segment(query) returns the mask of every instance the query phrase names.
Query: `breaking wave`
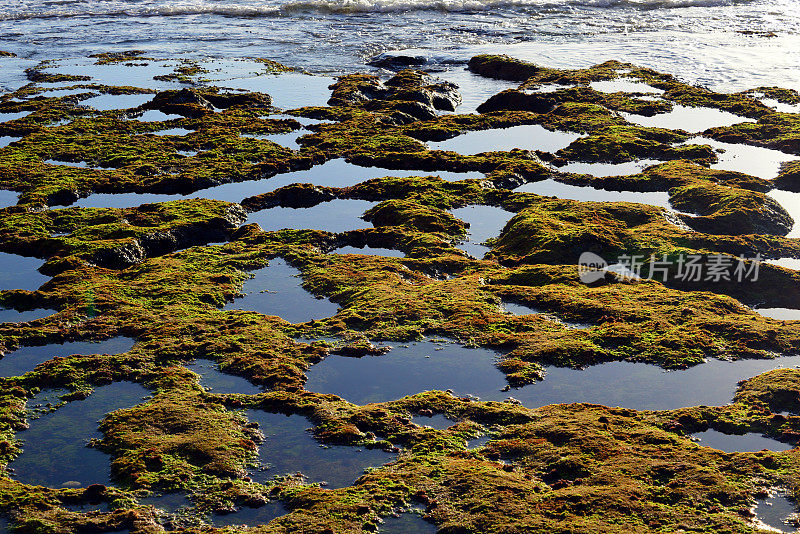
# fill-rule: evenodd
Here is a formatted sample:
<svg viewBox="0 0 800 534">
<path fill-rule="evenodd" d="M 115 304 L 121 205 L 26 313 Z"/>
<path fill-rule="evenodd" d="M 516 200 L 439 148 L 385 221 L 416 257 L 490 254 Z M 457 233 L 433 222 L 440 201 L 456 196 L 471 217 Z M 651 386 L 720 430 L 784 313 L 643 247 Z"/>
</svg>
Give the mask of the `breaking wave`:
<svg viewBox="0 0 800 534">
<path fill-rule="evenodd" d="M 224 4 L 206 1 L 186 2 L 110 2 L 98 10 L 98 3 L 81 0 L 52 0 L 41 2 L 12 2 L 5 0 L 0 3 L 0 20 L 21 20 L 39 18 L 89 17 L 128 17 L 210 15 L 245 18 L 291 16 L 296 13 L 315 12 L 334 14 L 374 13 L 421 11 L 458 12 L 478 12 L 501 8 L 528 10 L 560 10 L 580 8 L 596 8 L 677 9 L 691 7 L 716 7 L 748 2 L 745 0 L 532 0 L 291 0 L 287 2 L 228 2 Z"/>
</svg>

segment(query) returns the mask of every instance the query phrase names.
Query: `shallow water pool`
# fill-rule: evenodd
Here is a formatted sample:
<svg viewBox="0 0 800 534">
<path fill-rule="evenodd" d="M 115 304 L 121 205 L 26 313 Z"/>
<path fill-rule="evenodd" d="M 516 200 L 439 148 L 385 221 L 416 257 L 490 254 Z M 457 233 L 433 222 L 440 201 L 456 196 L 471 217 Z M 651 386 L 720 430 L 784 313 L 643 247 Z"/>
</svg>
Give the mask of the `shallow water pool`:
<svg viewBox="0 0 800 534">
<path fill-rule="evenodd" d="M 6 308 L 0 307 L 0 323 L 9 322 L 18 323 L 32 321 L 46 317 L 55 313 L 55 310 L 42 308 L 23 311 L 19 311 L 11 308 Z"/>
<path fill-rule="evenodd" d="M 129 351 L 135 343 L 134 339 L 123 337 L 117 337 L 98 342 L 85 341 L 71 342 L 38 346 L 24 346 L 3 356 L 0 360 L 0 377 L 21 376 L 33 370 L 37 365 L 57 357 L 66 357 L 72 355 L 120 354 Z"/>
<path fill-rule="evenodd" d="M 198 359 L 193 362 L 184 366 L 200 376 L 200 385 L 206 390 L 215 394 L 245 394 L 252 395 L 262 393 L 261 389 L 256 386 L 244 378 L 235 375 L 224 373 L 220 371 L 216 362 L 205 359 Z"/>
<path fill-rule="evenodd" d="M 754 452 L 762 450 L 783 451 L 791 449 L 791 445 L 784 443 L 757 433 L 748 433 L 739 435 L 733 434 L 727 434 L 711 429 L 706 431 L 693 434 L 693 437 L 697 439 L 699 445 L 709 447 L 727 452 Z"/>
<path fill-rule="evenodd" d="M 711 128 L 724 127 L 746 122 L 753 123 L 757 121 L 731 113 L 713 108 L 701 107 L 688 107 L 675 104 L 672 111 L 651 116 L 646 116 L 629 113 L 619 113 L 629 122 L 641 126 L 663 128 L 675 130 L 683 130 L 693 133 L 699 133 Z"/>
<path fill-rule="evenodd" d="M 1 148 L 5 147 L 14 142 L 18 141 L 23 138 L 20 137 L 10 136 L 0 136 L 0 148 Z"/>
<path fill-rule="evenodd" d="M 34 420 L 29 420 L 30 428 L 16 434 L 23 441 L 23 453 L 8 465 L 15 470 L 11 477 L 23 483 L 55 487 L 85 487 L 94 483 L 111 484 L 109 456 L 96 449 L 86 447 L 87 440 L 101 436 L 97 430 L 99 420 L 109 412 L 138 405 L 149 392 L 140 385 L 128 382 L 119 382 L 97 388 L 86 400 L 74 401 L 58 408 L 55 412 L 47 413 Z M 27 402 L 29 407 L 49 397 L 53 392 L 46 390 Z"/>
<path fill-rule="evenodd" d="M 16 205 L 18 202 L 19 195 L 16 191 L 4 190 L 0 190 L 0 209 Z"/>
<path fill-rule="evenodd" d="M 622 92 L 625 93 L 638 93 L 663 94 L 664 90 L 657 88 L 651 86 L 634 78 L 619 78 L 611 80 L 595 81 L 589 83 L 591 88 L 599 92 L 612 93 Z"/>
<path fill-rule="evenodd" d="M 239 525 L 252 526 L 264 525 L 277 518 L 284 515 L 289 512 L 284 505 L 278 501 L 271 501 L 262 506 L 257 507 L 239 506 L 235 512 L 227 514 L 213 514 L 211 517 L 211 522 L 214 527 L 222 527 Z"/>
<path fill-rule="evenodd" d="M 599 189 L 588 186 L 581 186 L 561 183 L 552 179 L 547 179 L 542 181 L 526 183 L 514 190 L 520 192 L 533 193 L 544 196 L 552 196 L 562 199 L 573 200 L 585 202 L 629 202 L 659 206 L 672 210 L 669 200 L 669 193 L 665 191 L 644 192 L 618 191 Z"/>
<path fill-rule="evenodd" d="M 754 311 L 763 316 L 778 320 L 791 320 L 793 321 L 800 320 L 800 309 L 775 307 L 773 308 L 754 308 Z"/>
<path fill-rule="evenodd" d="M 441 414 L 437 414 L 432 416 L 424 416 L 418 415 L 411 418 L 411 422 L 422 427 L 430 427 L 439 430 L 444 430 L 456 424 L 456 421 L 452 420 Z"/>
<path fill-rule="evenodd" d="M 548 130 L 539 125 L 534 124 L 495 129 L 466 132 L 447 140 L 438 142 L 428 142 L 428 146 L 432 150 L 452 151 L 466 155 L 492 151 L 507 151 L 516 148 L 531 150 L 540 150 L 553 153 L 564 148 L 582 136 L 576 133 Z"/>
<path fill-rule="evenodd" d="M 800 237 L 800 193 L 786 191 L 773 189 L 767 193 L 767 195 L 779 202 L 789 214 L 794 219 L 795 223 L 792 229 L 786 237 L 796 238 Z"/>
<path fill-rule="evenodd" d="M 223 310 L 246 310 L 280 317 L 291 323 L 301 323 L 316 319 L 321 319 L 335 315 L 338 309 L 337 305 L 325 299 L 318 299 L 302 288 L 302 279 L 299 271 L 279 258 L 273 258 L 267 266 L 252 272 L 253 276 L 245 282 L 243 289 L 244 296 L 226 305 Z"/>
<path fill-rule="evenodd" d="M 547 366 L 545 380 L 505 392 L 507 384 L 504 376 L 494 365 L 498 356 L 496 352 L 485 349 L 464 348 L 456 344 L 425 341 L 407 345 L 398 345 L 385 355 L 356 358 L 332 355 L 308 369 L 306 389 L 310 391 L 335 394 L 357 404 L 387 401 L 429 390 L 452 390 L 457 395 L 473 395 L 485 400 L 503 401 L 511 395 L 525 406 L 534 408 L 550 404 L 583 402 L 637 409 L 662 410 L 699 405 L 725 405 L 731 401 L 739 381 L 776 368 L 800 365 L 800 355 L 770 360 L 740 360 L 731 362 L 715 360 L 684 370 L 668 371 L 653 365 L 624 362 L 609 362 L 580 370 Z"/>
<path fill-rule="evenodd" d="M 705 137 L 696 137 L 686 140 L 686 144 L 708 145 L 717 151 L 718 161 L 710 166 L 714 169 L 736 171 L 766 179 L 774 179 L 778 174 L 782 163 L 797 160 L 797 156 L 766 148 L 741 144 L 726 143 Z"/>
<path fill-rule="evenodd" d="M 794 270 L 800 270 L 800 258 L 784 258 L 764 260 L 764 263 L 770 264 Z"/>
<path fill-rule="evenodd" d="M 474 178 L 485 178 L 484 174 L 477 172 L 458 173 L 441 171 L 397 170 L 375 167 L 365 167 L 352 164 L 342 159 L 333 159 L 309 169 L 278 174 L 272 177 L 257 180 L 227 183 L 207 188 L 185 195 L 145 193 L 122 193 L 116 194 L 98 193 L 78 200 L 74 206 L 84 207 L 119 208 L 137 206 L 146 203 L 163 202 L 185 198 L 198 198 L 222 200 L 237 203 L 248 197 L 273 191 L 281 187 L 296 183 L 308 183 L 332 187 L 348 187 L 372 178 L 387 176 L 398 176 L 403 177 L 437 175 L 448 181 L 453 181 Z M 196 152 L 187 152 L 182 155 L 196 155 Z"/>
<path fill-rule="evenodd" d="M 397 517 L 385 517 L 378 528 L 378 534 L 435 534 L 438 530 L 436 525 L 428 522 L 423 519 L 421 513 L 413 512 L 400 513 Z"/>
<path fill-rule="evenodd" d="M 2 265 L 2 270 L 0 270 L 0 290 L 7 290 L 18 289 L 34 291 L 50 279 L 48 277 L 38 272 L 38 268 L 44 263 L 41 259 L 0 252 L 0 265 Z"/>
<path fill-rule="evenodd" d="M 353 230 L 372 228 L 372 224 L 362 219 L 362 214 L 378 203 L 360 200 L 351 200 L 336 199 L 307 208 L 276 207 L 250 213 L 245 224 L 257 223 L 265 231 L 276 231 L 284 229 L 312 229 L 337 233 Z"/>
<path fill-rule="evenodd" d="M 765 499 L 757 501 L 754 511 L 756 515 L 756 519 L 762 523 L 780 532 L 797 532 L 787 521 L 787 518 L 796 512 L 796 505 L 786 497 L 785 493 L 781 492 L 776 492 Z"/>
<path fill-rule="evenodd" d="M 369 467 L 378 467 L 387 462 L 394 460 L 396 456 L 378 449 L 368 449 L 361 447 L 339 446 L 323 446 L 315 440 L 309 430 L 312 425 L 306 418 L 299 415 L 288 416 L 256 410 L 247 410 L 245 414 L 249 421 L 258 423 L 260 431 L 264 434 L 266 440 L 260 445 L 259 452 L 263 468 L 253 472 L 252 477 L 255 481 L 265 483 L 277 475 L 301 472 L 307 477 L 309 482 L 326 482 L 325 487 L 338 488 L 351 485 Z"/>
<path fill-rule="evenodd" d="M 491 248 L 483 244 L 488 239 L 498 237 L 506 224 L 515 214 L 495 206 L 472 205 L 451 210 L 452 214 L 457 218 L 470 224 L 466 240 L 455 246 L 480 260 Z"/>
<path fill-rule="evenodd" d="M 393 249 L 381 248 L 366 246 L 360 248 L 352 246 L 345 246 L 334 249 L 329 252 L 331 254 L 338 254 L 342 255 L 346 254 L 373 255 L 391 257 L 403 257 L 406 255 L 401 251 Z"/>
<path fill-rule="evenodd" d="M 278 108 L 293 109 L 308 106 L 325 106 L 332 92 L 327 87 L 336 82 L 335 78 L 325 76 L 314 76 L 297 73 L 286 73 L 278 75 L 265 75 L 225 80 L 218 83 L 219 87 L 261 92 L 269 94 L 273 100 L 272 105 Z"/>
<path fill-rule="evenodd" d="M 559 168 L 559 172 L 565 172 L 579 174 L 587 174 L 600 177 L 630 175 L 640 173 L 644 168 L 662 163 L 661 161 L 645 159 L 620 163 L 595 163 L 571 162 L 566 165 Z"/>
<path fill-rule="evenodd" d="M 120 95 L 104 94 L 84 100 L 80 104 L 91 107 L 99 111 L 108 111 L 135 108 L 152 100 L 153 94 L 124 94 Z"/>
</svg>

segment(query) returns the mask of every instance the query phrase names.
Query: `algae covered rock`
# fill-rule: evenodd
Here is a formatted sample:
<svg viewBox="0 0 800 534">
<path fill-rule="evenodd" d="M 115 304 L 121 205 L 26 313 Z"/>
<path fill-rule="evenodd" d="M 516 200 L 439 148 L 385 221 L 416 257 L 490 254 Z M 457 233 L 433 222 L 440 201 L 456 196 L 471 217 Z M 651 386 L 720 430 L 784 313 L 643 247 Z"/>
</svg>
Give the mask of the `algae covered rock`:
<svg viewBox="0 0 800 534">
<path fill-rule="evenodd" d="M 742 381 L 727 405 L 644 411 L 575 402 L 530 409 L 511 396 L 484 403 L 467 391 L 413 391 L 408 396 L 363 405 L 313 390 L 309 376 L 325 357 L 357 356 L 354 369 L 393 356 L 386 346 L 446 338 L 457 357 L 469 357 L 468 346 L 497 351 L 485 360 L 486 372 L 503 372 L 502 392 L 554 377 L 553 365 L 573 368 L 622 361 L 682 370 L 710 359 L 767 359 L 799 351 L 800 322 L 765 318 L 746 305 L 794 306 L 800 297 L 800 275 L 791 269 L 764 264 L 757 281 L 683 282 L 606 274 L 594 284 L 581 283 L 577 262 L 587 250 L 611 259 L 620 255 L 667 258 L 699 255 L 706 267 L 713 257 L 800 257 L 798 240 L 784 238 L 794 221 L 767 193 L 775 186 L 793 189 L 795 164 L 788 164 L 776 181 L 710 168 L 716 157 L 710 146 L 687 145 L 688 132 L 631 125 L 618 111 L 652 114 L 668 111 L 675 104 L 713 106 L 759 120 L 707 134 L 793 150 L 793 117 L 771 112 L 750 93 L 723 94 L 682 83 L 670 75 L 614 61 L 581 70 L 552 69 L 502 56 L 477 56 L 468 65 L 475 73 L 523 83 L 488 100 L 479 114 L 454 114 L 461 98 L 456 86 L 407 68 L 387 79 L 365 74 L 345 75 L 331 87 L 330 105 L 288 111 L 294 118 L 273 117 L 272 96 L 203 86 L 161 92 L 134 110 L 91 111 L 76 98 L 27 98 L 30 86 L 1 102 L 3 111 L 32 113 L 1 128 L 21 139 L 0 149 L 0 183 L 22 195 L 0 218 L 0 251 L 38 257 L 50 279 L 36 291 L 0 291 L 2 308 L 54 310 L 36 320 L 0 323 L 0 350 L 127 335 L 137 342 L 124 354 L 74 354 L 45 361 L 24 375 L 4 377 L 0 386 L 0 459 L 5 464 L 24 451 L 23 429 L 39 423 L 25 407 L 41 391 L 54 392 L 53 404 L 78 402 L 103 383 L 129 381 L 144 385 L 150 394 L 134 407 L 105 415 L 91 444 L 109 455 L 115 483 L 55 488 L 25 486 L 10 471 L 0 479 L 0 508 L 20 532 L 205 531 L 214 513 L 284 503 L 279 515 L 259 532 L 364 532 L 413 502 L 425 505 L 424 518 L 442 532 L 753 532 L 751 502 L 770 487 L 797 487 L 800 469 L 796 451 L 723 452 L 692 441 L 687 433 L 708 429 L 726 433 L 757 432 L 791 445 L 800 441 L 800 418 L 779 413 L 800 407 L 800 379 L 795 368 L 777 369 Z M 247 409 L 302 418 L 314 449 L 350 460 L 368 449 L 387 456 L 340 488 L 323 487 L 295 472 L 256 471 L 274 437 L 247 420 Z M 295 325 L 277 316 L 228 305 L 251 290 L 251 275 L 277 257 L 298 270 L 287 282 L 336 304 L 328 316 Z M 335 199 L 359 199 L 377 203 L 363 215 L 372 227 L 334 233 L 311 227 L 264 232 L 254 224 L 242 226 L 248 212 L 278 206 L 302 209 Z M 426 143 L 472 132 L 531 125 L 586 134 L 558 154 L 543 153 L 536 145 L 508 151 L 486 150 L 473 155 L 431 149 Z M 93 193 L 172 193 L 250 181 L 255 188 L 241 204 L 193 198 L 112 208 L 51 207 Z M 557 185 L 665 194 L 672 208 L 625 202 L 579 202 L 509 189 L 547 178 Z M 345 157 L 344 168 L 368 175 L 341 188 L 325 172 L 276 189 L 264 178 L 315 167 Z M 663 160 L 634 173 L 608 177 L 562 172 L 566 162 L 625 162 L 641 158 Z M 218 391 L 186 367 L 200 358 L 214 361 L 213 372 L 250 381 L 249 393 Z M 587 84 L 625 76 L 664 91 L 659 102 L 626 93 L 599 93 Z M 139 503 L 150 489 L 189 497 L 177 515 Z M 456 248 L 469 230 L 478 235 L 485 223 L 493 224 L 482 260 Z M 441 430 L 414 425 L 412 414 L 445 414 L 451 424 Z M 181 116 L 153 123 L 128 119 L 147 108 Z M 97 55 L 100 64 L 144 60 L 140 52 Z M 298 134 L 299 149 L 248 135 Z M 340 246 L 402 250 L 400 254 L 338 253 Z M 91 87 L 105 95 L 146 94 L 148 89 Z M 59 79 L 58 71 L 43 64 L 31 77 L 47 81 Z M 170 81 L 199 72 L 200 65 L 180 63 Z M 90 500 L 108 505 L 108 511 L 73 512 Z M 531 310 L 518 316 L 503 309 L 510 302 Z M 414 65 L 416 60 L 386 60 L 389 68 Z M 546 82 L 565 86 L 549 93 L 534 91 Z M 251 295 L 277 290 L 271 278 Z M 491 438 L 478 446 L 469 444 L 481 433 Z M 794 94 L 762 90 L 789 100 Z M 491 219 L 500 210 L 506 225 Z"/>
<path fill-rule="evenodd" d="M 477 74 L 488 77 L 512 81 L 517 81 L 521 82 L 526 80 L 540 72 L 543 68 L 531 63 L 502 55 L 479 55 L 471 58 L 468 63 L 469 70 Z"/>
<path fill-rule="evenodd" d="M 796 162 L 792 162 L 783 165 L 779 174 L 774 181 L 777 188 L 788 191 L 796 192 L 800 192 L 800 163 Z"/>
<path fill-rule="evenodd" d="M 436 110 L 444 110 L 453 111 L 462 100 L 455 85 L 448 82 L 434 83 L 427 73 L 405 69 L 384 83 L 376 76 L 363 74 L 343 76 L 332 87 L 332 96 L 328 103 L 333 106 L 359 106 L 369 111 L 383 114 L 391 124 L 405 124 L 419 120 L 430 120 L 437 116 Z"/>
</svg>

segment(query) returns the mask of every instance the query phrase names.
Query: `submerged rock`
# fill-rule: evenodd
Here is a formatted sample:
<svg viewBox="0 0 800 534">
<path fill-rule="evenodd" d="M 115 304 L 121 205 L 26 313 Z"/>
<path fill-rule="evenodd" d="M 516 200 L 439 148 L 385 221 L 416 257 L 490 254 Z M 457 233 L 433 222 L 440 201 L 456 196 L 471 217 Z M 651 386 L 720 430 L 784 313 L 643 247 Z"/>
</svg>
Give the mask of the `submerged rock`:
<svg viewBox="0 0 800 534">
<path fill-rule="evenodd" d="M 428 61 L 426 57 L 422 56 L 398 55 L 384 53 L 373 57 L 368 62 L 369 65 L 377 67 L 384 68 L 391 70 L 402 70 L 409 67 L 425 65 Z"/>
</svg>

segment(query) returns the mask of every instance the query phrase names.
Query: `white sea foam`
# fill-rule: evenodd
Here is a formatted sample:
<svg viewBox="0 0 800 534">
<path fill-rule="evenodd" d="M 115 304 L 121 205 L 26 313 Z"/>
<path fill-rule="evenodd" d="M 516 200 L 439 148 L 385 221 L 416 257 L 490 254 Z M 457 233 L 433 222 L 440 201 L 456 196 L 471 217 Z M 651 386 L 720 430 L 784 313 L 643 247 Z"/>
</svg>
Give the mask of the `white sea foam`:
<svg viewBox="0 0 800 534">
<path fill-rule="evenodd" d="M 734 4 L 733 0 L 511 0 L 291 0 L 287 2 L 238 2 L 220 3 L 203 0 L 184 2 L 157 1 L 139 2 L 114 1 L 100 4 L 81 0 L 73 1 L 13 2 L 6 0 L 0 3 L 0 20 L 21 20 L 38 18 L 91 17 L 137 17 L 160 16 L 213 15 L 236 17 L 257 17 L 290 16 L 294 13 L 308 11 L 336 14 L 359 13 L 377 13 L 411 11 L 469 12 L 506 8 L 564 9 L 568 7 L 607 8 L 675 9 L 691 7 L 718 7 Z"/>
<path fill-rule="evenodd" d="M 365 60 L 380 52 L 415 49 L 434 67 L 452 68 L 477 53 L 505 53 L 548 66 L 570 68 L 583 67 L 609 59 L 619 59 L 650 67 L 717 90 L 736 91 L 767 84 L 800 88 L 796 65 L 800 62 L 800 21 L 796 0 L 230 0 L 223 2 L 213 0 L 0 0 L 0 18 L 4 31 L 0 48 L 34 60 L 82 57 L 91 52 L 143 49 L 152 57 L 267 57 L 318 73 L 342 73 L 363 69 Z M 11 89 L 27 82 L 16 62 L 3 57 L 0 72 L 0 89 Z M 147 80 L 136 80 L 137 84 L 158 89 L 150 74 Z"/>
</svg>

